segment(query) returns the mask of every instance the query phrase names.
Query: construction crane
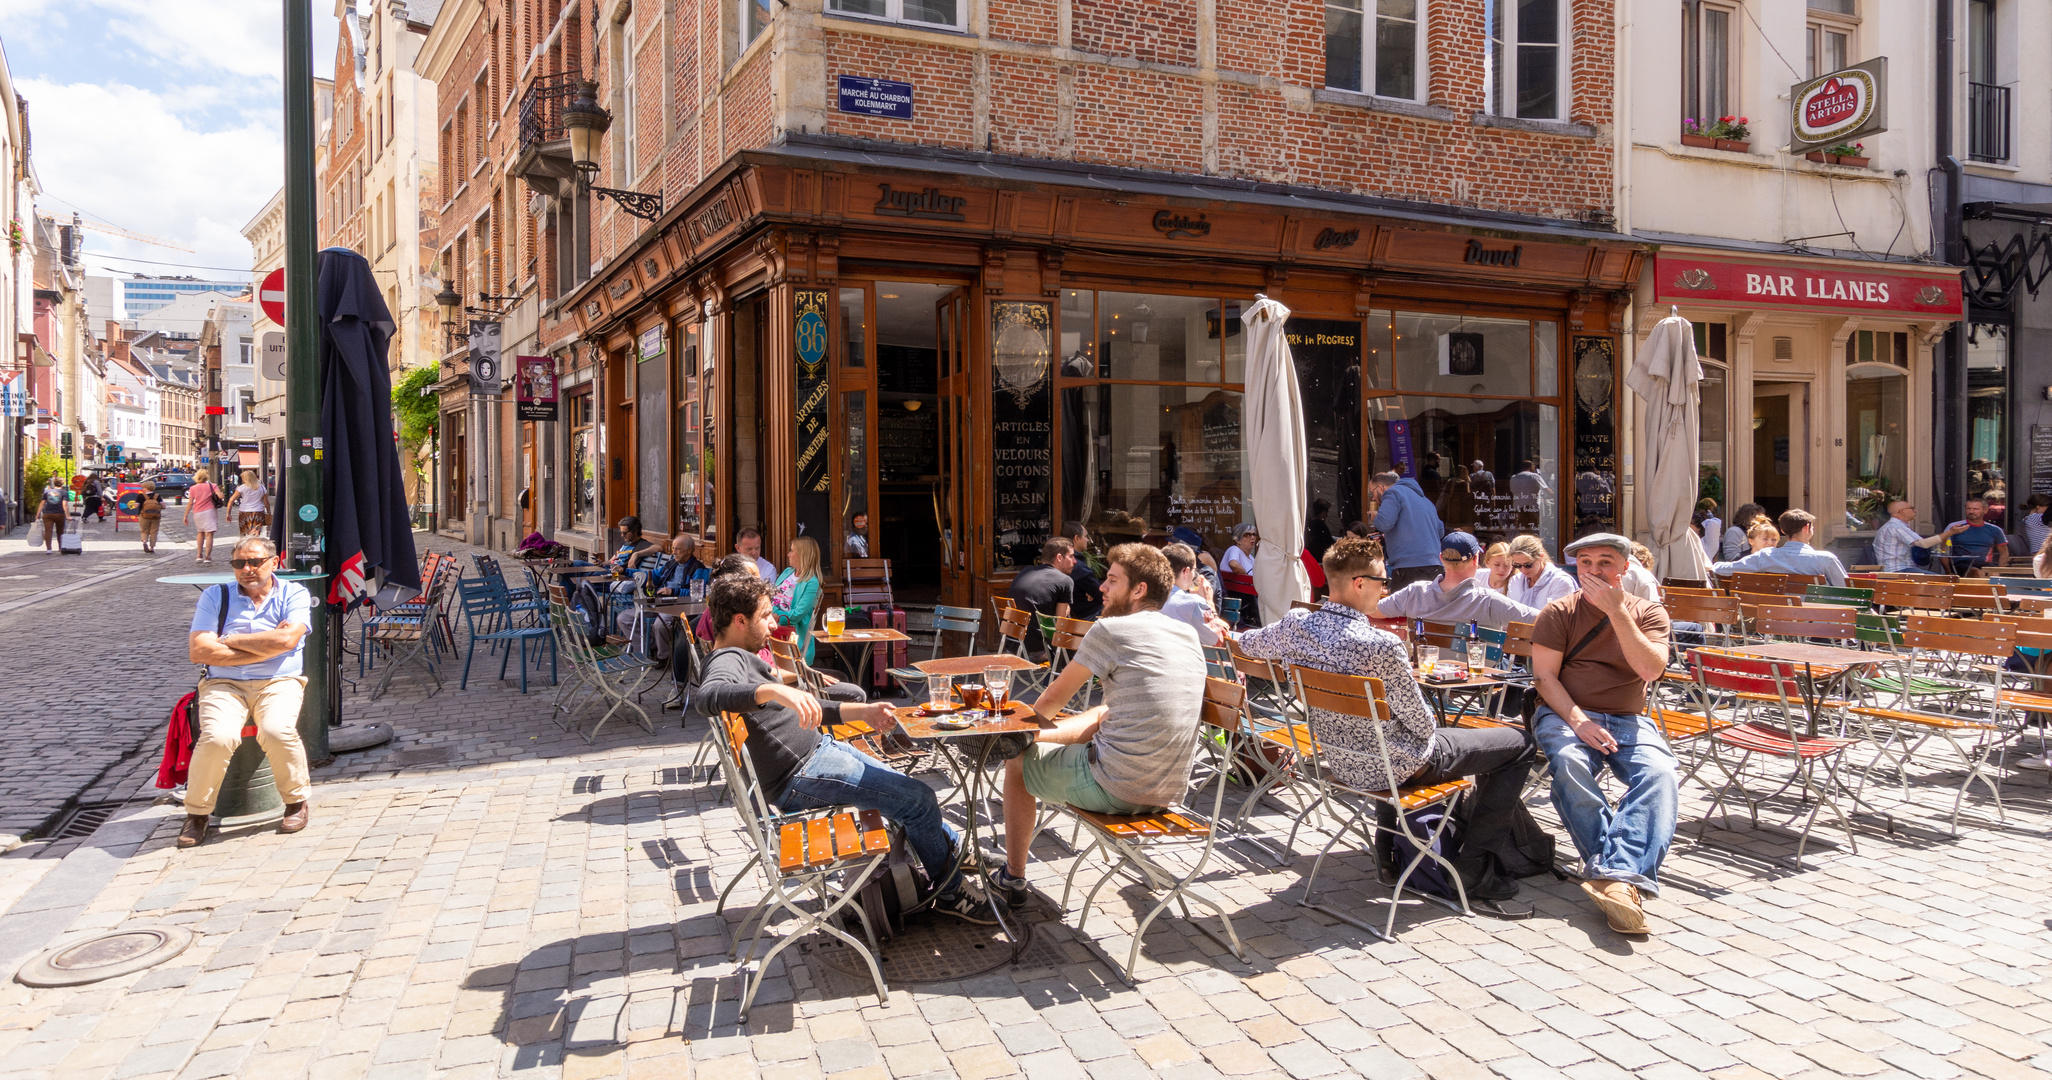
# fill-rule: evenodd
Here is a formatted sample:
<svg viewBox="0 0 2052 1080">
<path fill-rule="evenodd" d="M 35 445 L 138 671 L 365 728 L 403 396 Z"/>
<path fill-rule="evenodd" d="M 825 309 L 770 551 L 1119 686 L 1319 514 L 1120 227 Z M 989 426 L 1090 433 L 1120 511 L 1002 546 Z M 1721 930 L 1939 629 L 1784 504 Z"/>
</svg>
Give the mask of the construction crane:
<svg viewBox="0 0 2052 1080">
<path fill-rule="evenodd" d="M 108 224 L 87 220 L 75 215 L 72 224 L 85 229 L 161 247 L 184 252 L 195 252 L 193 248 L 168 240 L 138 233 Z"/>
</svg>

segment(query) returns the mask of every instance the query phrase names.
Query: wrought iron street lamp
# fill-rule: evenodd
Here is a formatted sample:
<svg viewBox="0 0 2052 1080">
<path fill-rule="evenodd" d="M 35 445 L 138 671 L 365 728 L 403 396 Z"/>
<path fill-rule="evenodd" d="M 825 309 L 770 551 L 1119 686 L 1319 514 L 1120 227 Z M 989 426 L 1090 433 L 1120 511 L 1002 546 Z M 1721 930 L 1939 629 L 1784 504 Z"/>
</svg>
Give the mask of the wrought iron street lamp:
<svg viewBox="0 0 2052 1080">
<path fill-rule="evenodd" d="M 626 212 L 643 220 L 655 221 L 662 213 L 662 195 L 601 187 L 589 183 L 599 168 L 596 152 L 599 139 L 610 127 L 612 115 L 596 103 L 596 83 L 582 82 L 577 93 L 563 110 L 561 122 L 570 145 L 572 161 L 579 172 L 581 185 L 600 198 L 611 198 Z"/>
</svg>

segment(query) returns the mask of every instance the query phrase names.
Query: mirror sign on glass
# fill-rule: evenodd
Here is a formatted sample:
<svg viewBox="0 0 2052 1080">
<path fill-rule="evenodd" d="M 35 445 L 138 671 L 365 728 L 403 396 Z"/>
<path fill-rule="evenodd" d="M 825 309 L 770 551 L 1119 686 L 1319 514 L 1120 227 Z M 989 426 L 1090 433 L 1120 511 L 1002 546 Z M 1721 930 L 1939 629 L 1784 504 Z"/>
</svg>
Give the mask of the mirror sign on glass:
<svg viewBox="0 0 2052 1080">
<path fill-rule="evenodd" d="M 992 507 L 997 569 L 1032 564 L 1052 530 L 1052 312 L 1049 304 L 1033 302 L 995 302 L 992 309 L 995 376 L 992 401 Z"/>
<path fill-rule="evenodd" d="M 1615 387 L 1614 342 L 1607 337 L 1577 336 L 1573 340 L 1576 427 L 1574 439 L 1573 479 L 1575 494 L 1575 535 L 1614 529 L 1616 525 L 1615 410 L 1613 406 Z"/>
</svg>

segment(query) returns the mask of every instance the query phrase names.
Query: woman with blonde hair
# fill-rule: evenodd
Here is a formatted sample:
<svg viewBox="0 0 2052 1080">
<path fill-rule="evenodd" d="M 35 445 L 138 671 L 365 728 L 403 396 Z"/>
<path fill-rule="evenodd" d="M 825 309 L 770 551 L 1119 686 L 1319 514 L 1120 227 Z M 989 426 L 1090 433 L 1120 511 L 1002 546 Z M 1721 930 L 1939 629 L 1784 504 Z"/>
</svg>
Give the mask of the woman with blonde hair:
<svg viewBox="0 0 2052 1080">
<path fill-rule="evenodd" d="M 269 526 L 268 500 L 269 494 L 253 469 L 241 472 L 241 483 L 233 493 L 233 504 L 238 516 L 238 528 L 240 536 L 262 535 Z"/>
<path fill-rule="evenodd" d="M 774 584 L 771 597 L 775 614 L 780 625 L 792 629 L 802 649 L 803 658 L 808 664 L 813 660 L 815 648 L 812 627 L 818 603 L 821 585 L 819 577 L 820 551 L 817 541 L 807 536 L 799 536 L 793 540 L 787 552 L 788 568 L 781 573 Z"/>
<path fill-rule="evenodd" d="M 1554 600 L 1569 596 L 1579 588 L 1577 580 L 1553 564 L 1540 538 L 1531 534 L 1520 534 L 1509 542 L 1509 557 L 1514 571 L 1506 594 L 1514 601 L 1535 608 L 1542 608 Z"/>
<path fill-rule="evenodd" d="M 1770 521 L 1763 519 L 1753 523 L 1746 533 L 1746 540 L 1750 547 L 1749 554 L 1771 549 L 1779 546 L 1782 538 L 1779 529 Z"/>
<path fill-rule="evenodd" d="M 196 535 L 196 563 L 211 564 L 215 535 L 219 527 L 219 510 L 224 500 L 220 489 L 211 482 L 209 470 L 200 469 L 193 472 L 193 483 L 187 492 L 184 520 L 194 526 Z"/>
<path fill-rule="evenodd" d="M 1508 544 L 1497 542 L 1489 545 L 1485 551 L 1480 563 L 1487 573 L 1487 584 L 1490 589 L 1499 592 L 1504 592 L 1508 589 L 1511 577 L 1514 572 L 1511 564 Z"/>
</svg>

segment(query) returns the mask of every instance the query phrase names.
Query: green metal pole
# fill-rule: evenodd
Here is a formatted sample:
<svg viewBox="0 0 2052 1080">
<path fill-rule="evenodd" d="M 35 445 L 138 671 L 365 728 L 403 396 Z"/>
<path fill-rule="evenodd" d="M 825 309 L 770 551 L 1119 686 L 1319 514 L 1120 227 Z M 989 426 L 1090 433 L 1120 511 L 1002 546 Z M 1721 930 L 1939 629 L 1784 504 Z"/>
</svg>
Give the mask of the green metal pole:
<svg viewBox="0 0 2052 1080">
<path fill-rule="evenodd" d="M 324 471 L 320 442 L 321 390 L 318 357 L 319 325 L 315 273 L 316 242 L 312 28 L 311 0 L 284 0 L 285 270 L 287 365 L 286 441 L 281 511 L 289 516 L 289 550 L 294 568 L 317 572 L 326 569 Z M 326 580 L 303 582 L 315 594 L 315 617 L 304 648 L 307 688 L 299 728 L 309 761 L 329 759 L 328 727 L 338 721 L 330 645 L 332 612 L 325 606 Z"/>
</svg>

